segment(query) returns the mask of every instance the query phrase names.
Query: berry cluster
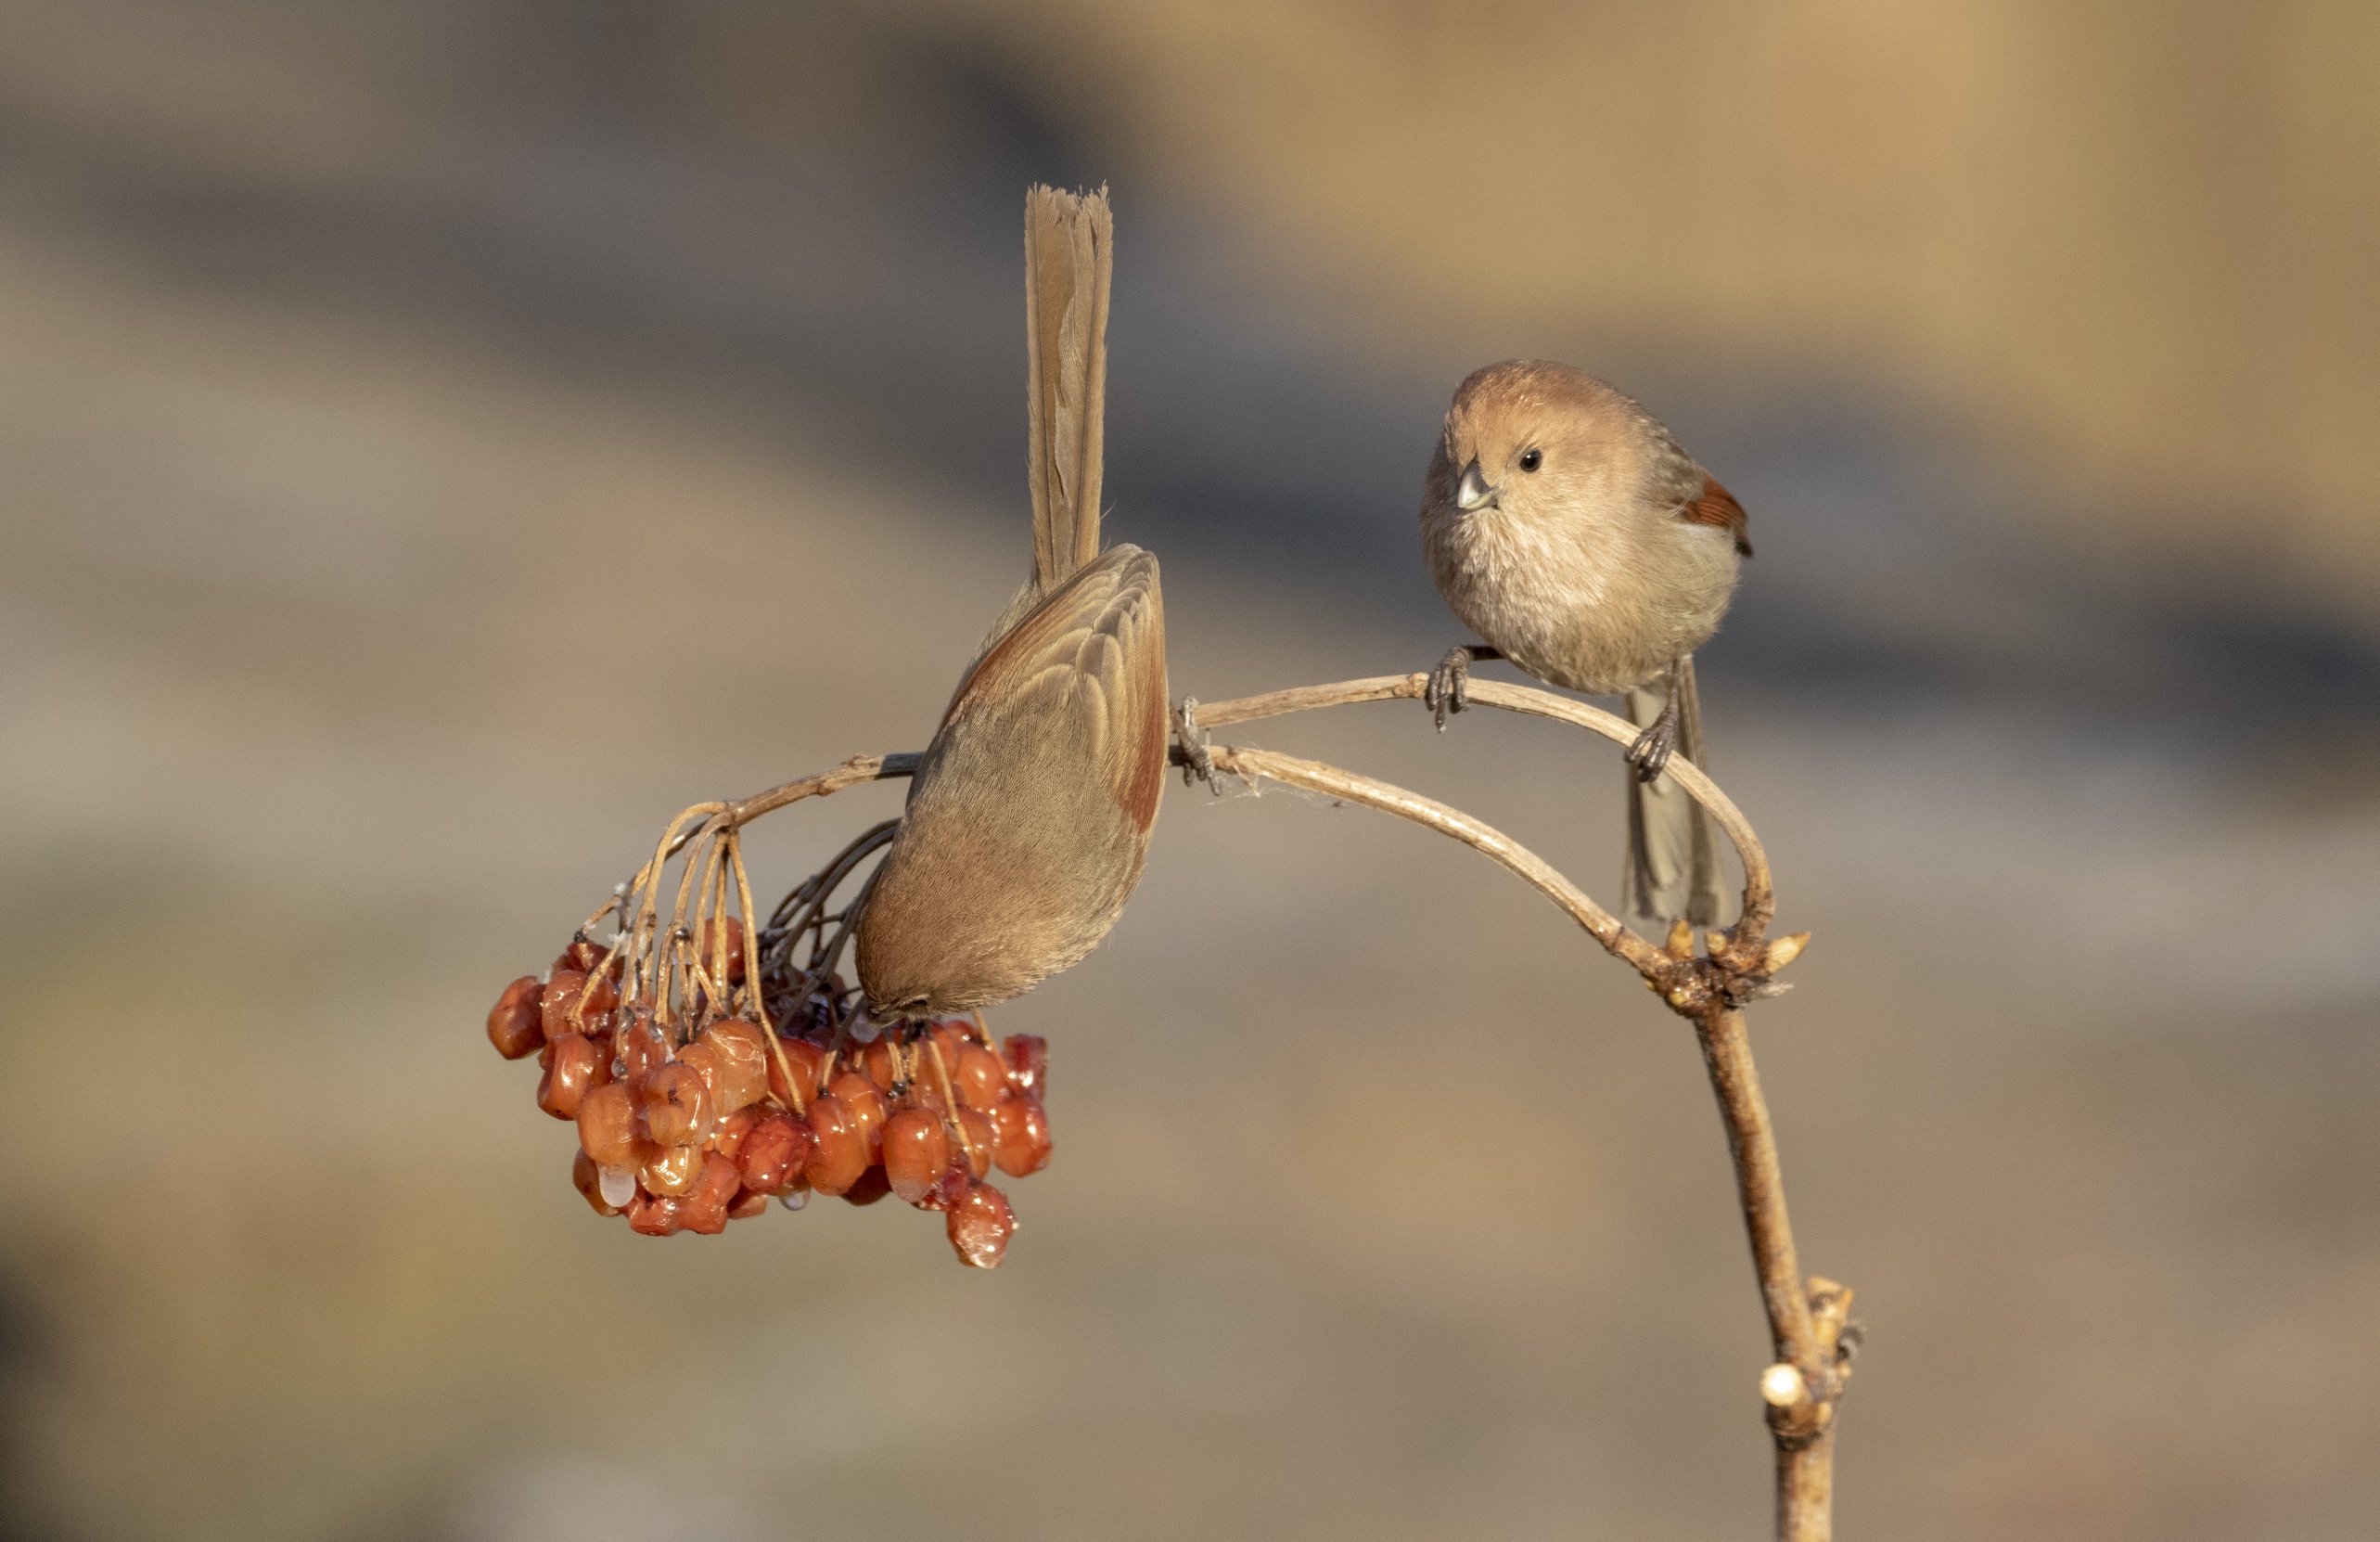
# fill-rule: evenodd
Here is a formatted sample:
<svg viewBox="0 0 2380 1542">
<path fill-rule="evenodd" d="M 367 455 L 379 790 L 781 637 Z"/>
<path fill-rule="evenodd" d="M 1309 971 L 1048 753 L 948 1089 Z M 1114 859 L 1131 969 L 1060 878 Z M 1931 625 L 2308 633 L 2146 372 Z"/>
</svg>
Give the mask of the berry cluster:
<svg viewBox="0 0 2380 1542">
<path fill-rule="evenodd" d="M 862 1044 L 836 1003 L 845 995 L 838 980 L 814 996 L 815 1009 L 789 1014 L 776 1034 L 733 1011 L 734 987 L 742 984 L 744 941 L 739 920 L 725 917 L 723 948 L 704 921 L 699 951 L 724 958 L 725 999 L 712 1005 L 697 990 L 673 1019 L 620 998 L 621 960 L 592 942 L 572 942 L 543 979 L 528 975 L 507 985 L 488 1017 L 488 1037 L 507 1060 L 539 1057 L 538 1107 L 578 1126 L 574 1184 L 599 1215 L 626 1215 L 633 1231 L 659 1237 L 684 1230 L 710 1235 L 762 1212 L 770 1196 L 798 1211 L 814 1192 L 863 1205 L 892 1194 L 916 1208 L 944 1213 L 947 1235 L 963 1264 L 996 1267 L 1017 1224 L 1003 1190 L 984 1181 L 992 1166 L 1016 1178 L 1042 1170 L 1052 1150 L 1043 1103 L 1047 1047 L 1038 1035 L 1009 1035 L 996 1050 L 978 1024 L 956 1021 L 897 1028 Z"/>
</svg>

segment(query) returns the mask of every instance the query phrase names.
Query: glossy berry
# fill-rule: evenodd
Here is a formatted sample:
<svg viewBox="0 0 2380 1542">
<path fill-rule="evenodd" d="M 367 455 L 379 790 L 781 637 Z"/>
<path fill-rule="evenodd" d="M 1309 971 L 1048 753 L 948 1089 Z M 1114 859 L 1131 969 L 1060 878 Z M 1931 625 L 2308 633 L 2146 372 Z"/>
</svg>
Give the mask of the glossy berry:
<svg viewBox="0 0 2380 1542">
<path fill-rule="evenodd" d="M 873 1204 L 887 1197 L 890 1191 L 889 1178 L 881 1164 L 868 1168 L 853 1185 L 840 1196 L 852 1206 L 864 1206 Z"/>
<path fill-rule="evenodd" d="M 573 1184 L 599 1215 L 611 1218 L 623 1213 L 620 1208 L 609 1203 L 600 1191 L 600 1171 L 583 1150 L 575 1153 L 572 1171 Z"/>
<path fill-rule="evenodd" d="M 798 1099 L 785 1083 L 784 1073 L 774 1054 L 769 1057 L 767 1066 L 769 1095 L 789 1108 L 804 1107 L 822 1093 L 821 1076 L 826 1054 L 821 1047 L 804 1040 L 780 1038 L 779 1044 L 800 1088 L 800 1095 Z"/>
<path fill-rule="evenodd" d="M 711 1132 L 702 1145 L 705 1152 L 715 1152 L 732 1161 L 739 1160 L 741 1148 L 751 1131 L 761 1122 L 761 1110 L 749 1106 L 715 1119 Z"/>
<path fill-rule="evenodd" d="M 1039 1171 L 1047 1164 L 1053 1147 L 1047 1119 L 1039 1102 L 1028 1098 L 1014 1098 L 999 1105 L 992 1114 L 994 1130 L 994 1159 L 1001 1170 L 1013 1177 L 1021 1177 Z"/>
<path fill-rule="evenodd" d="M 697 1042 L 710 1046 L 720 1055 L 723 1074 L 711 1083 L 716 1104 L 723 1112 L 748 1106 L 767 1095 L 769 1083 L 768 1053 L 764 1033 L 755 1024 L 740 1019 L 728 1019 L 710 1025 Z"/>
<path fill-rule="evenodd" d="M 704 1154 L 694 1186 L 686 1197 L 684 1227 L 702 1235 L 717 1235 L 726 1228 L 729 1209 L 740 1189 L 740 1176 L 736 1163 L 715 1153 Z"/>
<path fill-rule="evenodd" d="M 810 1186 L 817 1191 L 830 1196 L 843 1194 L 871 1167 L 865 1128 L 851 1109 L 839 1097 L 829 1095 L 813 1102 L 808 1121 L 815 1144 L 804 1172 Z"/>
<path fill-rule="evenodd" d="M 568 1033 L 551 1041 L 545 1049 L 545 1067 L 537 1093 L 537 1106 L 557 1119 L 575 1119 L 586 1092 L 609 1081 L 608 1051 L 599 1054 L 595 1044 L 582 1035 Z"/>
<path fill-rule="evenodd" d="M 973 1267 L 995 1268 L 1004 1258 L 1005 1247 L 1017 1226 L 1004 1192 L 989 1184 L 975 1184 L 946 1214 L 946 1233 L 962 1263 Z"/>
<path fill-rule="evenodd" d="M 589 1090 L 582 1098 L 576 1117 L 582 1151 L 600 1168 L 620 1168 L 636 1164 L 637 1134 L 633 1103 L 628 1085 L 615 1081 Z"/>
<path fill-rule="evenodd" d="M 707 1136 L 711 1112 L 708 1090 L 695 1066 L 674 1060 L 651 1070 L 630 1084 L 635 1105 L 639 1134 L 658 1145 L 672 1147 L 693 1144 Z"/>
<path fill-rule="evenodd" d="M 745 1188 L 763 1195 L 780 1193 L 802 1174 L 809 1162 L 814 1142 L 808 1126 L 782 1113 L 759 1122 L 744 1139 L 737 1156 Z"/>
<path fill-rule="evenodd" d="M 966 1107 L 987 1112 L 996 1105 L 1007 1085 L 1006 1068 L 1001 1058 L 994 1052 L 971 1045 L 966 1046 L 952 1067 L 953 1087 L 961 1103 Z"/>
<path fill-rule="evenodd" d="M 1043 1095 L 1046 1083 L 1047 1042 L 1040 1035 L 1014 1034 L 1004 1039 L 1003 1056 L 1007 1067 L 1010 1086 L 1020 1095 L 1036 1098 Z"/>
<path fill-rule="evenodd" d="M 702 1172 L 705 1154 L 693 1145 L 675 1145 L 662 1148 L 646 1161 L 639 1173 L 639 1181 L 647 1192 L 666 1197 L 683 1196 L 691 1191 Z"/>
<path fill-rule="evenodd" d="M 724 980 L 729 985 L 742 981 L 745 966 L 745 934 L 740 919 L 730 916 L 725 921 L 727 971 Z M 699 932 L 697 957 L 707 972 L 712 969 L 714 942 L 713 920 L 704 920 Z"/>
<path fill-rule="evenodd" d="M 950 1164 L 950 1142 L 940 1117 L 921 1108 L 906 1108 L 893 1114 L 886 1125 L 881 1156 L 891 1191 L 905 1202 L 915 1204 L 928 1192 Z"/>
<path fill-rule="evenodd" d="M 537 1051 L 544 1042 L 541 1008 L 542 987 L 534 976 L 524 976 L 505 987 L 487 1018 L 487 1033 L 492 1043 L 505 1060 L 518 1060 Z"/>
<path fill-rule="evenodd" d="M 957 1121 L 966 1138 L 964 1155 L 972 1178 L 979 1181 L 987 1176 L 992 1163 L 997 1142 L 997 1137 L 992 1116 L 971 1108 L 962 1108 L 957 1114 Z"/>
<path fill-rule="evenodd" d="M 632 1229 L 642 1235 L 664 1237 L 674 1234 L 681 1227 L 685 1207 L 683 1201 L 675 1198 L 640 1194 L 628 1212 Z"/>
<path fill-rule="evenodd" d="M 869 1078 L 853 1073 L 846 1073 L 834 1079 L 828 1089 L 830 1094 L 841 1100 L 859 1121 L 866 1139 L 869 1161 L 880 1160 L 883 1129 L 889 1114 L 884 1100 Z"/>
</svg>

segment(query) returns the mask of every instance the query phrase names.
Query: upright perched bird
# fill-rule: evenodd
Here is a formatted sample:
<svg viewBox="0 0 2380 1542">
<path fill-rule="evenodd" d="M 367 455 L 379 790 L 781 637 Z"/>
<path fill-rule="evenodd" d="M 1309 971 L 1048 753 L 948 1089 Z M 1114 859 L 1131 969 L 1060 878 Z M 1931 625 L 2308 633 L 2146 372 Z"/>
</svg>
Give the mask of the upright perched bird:
<svg viewBox="0 0 2380 1542">
<path fill-rule="evenodd" d="M 1448 712 L 1463 710 L 1468 663 L 1499 656 L 1542 681 L 1589 694 L 1626 694 L 1631 721 L 1644 730 L 1630 750 L 1630 854 L 1623 883 L 1623 906 L 1643 919 L 1719 924 L 1725 901 L 1708 818 L 1661 773 L 1673 748 L 1701 767 L 1704 754 L 1691 654 L 1713 635 L 1731 600 L 1742 559 L 1751 556 L 1745 511 L 1642 405 L 1595 378 L 1558 362 L 1506 361 L 1478 369 L 1458 387 L 1427 470 L 1420 522 L 1424 549 L 1440 592 L 1458 618 L 1490 646 L 1454 649 L 1432 677 L 1427 698 L 1442 729 Z"/>
<path fill-rule="evenodd" d="M 1034 541 L 1031 572 L 966 673 L 914 777 L 902 820 L 875 880 L 856 933 L 857 968 L 872 1012 L 881 1020 L 926 1021 L 1010 999 L 1086 956 L 1111 928 L 1139 879 L 1163 787 L 1170 722 L 1158 563 L 1133 545 L 1099 550 L 1106 325 L 1111 270 L 1112 218 L 1105 192 L 1077 196 L 1035 186 L 1027 197 L 1030 470 Z"/>
</svg>

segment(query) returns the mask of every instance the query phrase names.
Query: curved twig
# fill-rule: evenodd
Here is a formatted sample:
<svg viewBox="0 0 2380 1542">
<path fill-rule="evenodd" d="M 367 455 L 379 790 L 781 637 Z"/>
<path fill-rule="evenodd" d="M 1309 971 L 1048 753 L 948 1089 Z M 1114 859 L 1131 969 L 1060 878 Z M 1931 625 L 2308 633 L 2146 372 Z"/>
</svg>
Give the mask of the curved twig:
<svg viewBox="0 0 2380 1542">
<path fill-rule="evenodd" d="M 1683 756 L 1672 754 L 1665 773 L 1711 815 L 1735 847 L 1747 873 L 1742 919 L 1721 951 L 1722 961 L 1743 970 L 1755 968 L 1763 956 L 1766 928 L 1774 914 L 1773 883 L 1765 853 L 1749 822 L 1717 785 Z M 1423 698 L 1428 675 L 1414 674 L 1375 677 L 1294 688 L 1229 700 L 1197 703 L 1196 723 L 1202 730 L 1339 704 Z M 1623 718 L 1549 691 L 1475 679 L 1466 686 L 1469 701 L 1568 723 L 1593 731 L 1626 748 L 1643 731 Z"/>
</svg>

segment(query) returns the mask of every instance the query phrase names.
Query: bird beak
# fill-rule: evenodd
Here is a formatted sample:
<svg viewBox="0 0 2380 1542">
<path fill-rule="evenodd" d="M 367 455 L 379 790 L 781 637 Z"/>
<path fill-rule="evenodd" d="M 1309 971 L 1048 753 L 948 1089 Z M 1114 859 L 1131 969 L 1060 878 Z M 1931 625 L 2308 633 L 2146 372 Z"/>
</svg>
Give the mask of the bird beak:
<svg viewBox="0 0 2380 1542">
<path fill-rule="evenodd" d="M 1468 512 L 1496 503 L 1496 492 L 1487 484 L 1482 475 L 1478 459 L 1474 457 L 1465 467 L 1457 490 L 1456 502 L 1459 509 Z"/>
</svg>

